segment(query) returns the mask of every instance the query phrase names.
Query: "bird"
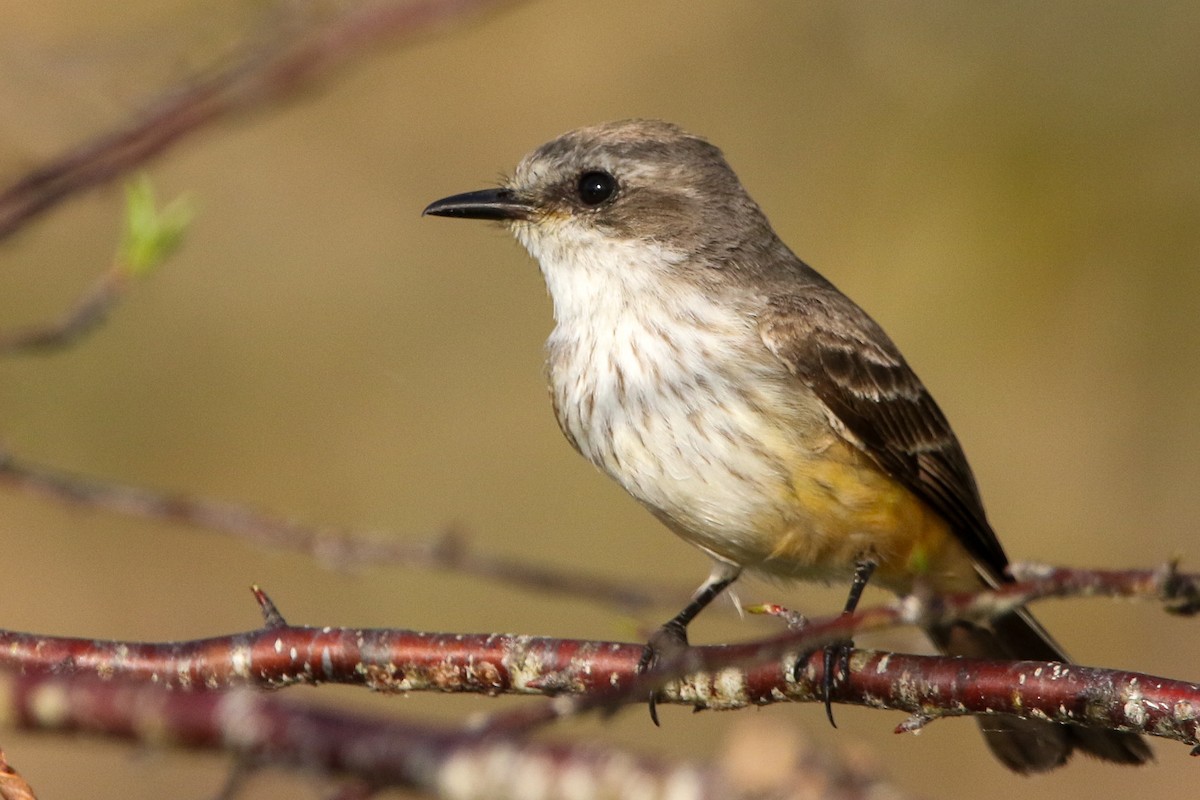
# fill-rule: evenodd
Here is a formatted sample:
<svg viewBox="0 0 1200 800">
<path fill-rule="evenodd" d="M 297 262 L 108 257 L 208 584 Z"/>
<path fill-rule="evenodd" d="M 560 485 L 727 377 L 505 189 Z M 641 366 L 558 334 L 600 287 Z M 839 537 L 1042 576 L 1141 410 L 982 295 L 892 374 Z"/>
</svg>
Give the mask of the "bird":
<svg viewBox="0 0 1200 800">
<path fill-rule="evenodd" d="M 676 534 L 711 557 L 713 568 L 687 605 L 649 639 L 639 669 L 650 669 L 662 653 L 687 645 L 687 625 L 744 571 L 789 580 L 851 583 L 846 609 L 852 611 L 868 580 L 902 596 L 921 586 L 935 592 L 972 592 L 1004 585 L 1008 559 L 987 517 L 970 465 L 946 417 L 897 347 L 875 320 L 784 244 L 716 145 L 669 122 L 632 118 L 571 130 L 531 151 L 500 186 L 446 197 L 427 206 L 425 215 L 498 221 L 506 226 L 538 263 L 551 298 L 555 323 L 546 343 L 546 371 L 555 418 L 568 442 Z M 1145 763 L 1152 752 L 1136 734 L 999 715 L 977 717 L 988 746 L 1003 765 L 1019 773 L 1039 773 L 1064 764 L 1075 750 L 1121 765 Z M 929 627 L 926 632 L 941 653 L 958 656 L 1068 662 L 1061 648 L 1023 607 L 984 624 L 962 622 Z M 826 650 L 826 676 L 831 675 L 836 647 Z"/>
</svg>

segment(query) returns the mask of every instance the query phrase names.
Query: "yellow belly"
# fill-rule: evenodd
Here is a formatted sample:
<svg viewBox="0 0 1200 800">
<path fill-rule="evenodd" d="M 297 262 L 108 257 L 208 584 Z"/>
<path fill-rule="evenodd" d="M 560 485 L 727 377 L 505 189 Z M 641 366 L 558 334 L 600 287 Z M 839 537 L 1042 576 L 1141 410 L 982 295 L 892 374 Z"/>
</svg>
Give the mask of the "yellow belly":
<svg viewBox="0 0 1200 800">
<path fill-rule="evenodd" d="M 873 581 L 898 593 L 906 593 L 922 580 L 938 591 L 967 591 L 977 589 L 980 582 L 968 552 L 956 539 L 946 521 L 903 485 L 882 472 L 860 450 L 831 433 L 820 448 L 796 456 L 790 483 L 772 512 L 754 522 L 755 535 L 743 542 L 738 555 L 732 559 L 760 571 L 784 577 L 834 581 L 851 573 L 856 563 L 866 558 L 877 562 Z"/>
</svg>

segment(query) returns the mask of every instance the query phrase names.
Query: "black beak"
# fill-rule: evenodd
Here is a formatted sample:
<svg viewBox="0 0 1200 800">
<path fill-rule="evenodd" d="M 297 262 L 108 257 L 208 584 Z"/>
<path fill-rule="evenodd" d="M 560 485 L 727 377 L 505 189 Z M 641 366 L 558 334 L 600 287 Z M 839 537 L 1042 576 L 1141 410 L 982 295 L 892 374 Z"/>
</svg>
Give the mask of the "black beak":
<svg viewBox="0 0 1200 800">
<path fill-rule="evenodd" d="M 423 215 L 504 221 L 531 219 L 533 212 L 532 206 L 518 198 L 511 190 L 503 188 L 476 191 L 452 196 L 435 201 L 424 209 Z"/>
</svg>

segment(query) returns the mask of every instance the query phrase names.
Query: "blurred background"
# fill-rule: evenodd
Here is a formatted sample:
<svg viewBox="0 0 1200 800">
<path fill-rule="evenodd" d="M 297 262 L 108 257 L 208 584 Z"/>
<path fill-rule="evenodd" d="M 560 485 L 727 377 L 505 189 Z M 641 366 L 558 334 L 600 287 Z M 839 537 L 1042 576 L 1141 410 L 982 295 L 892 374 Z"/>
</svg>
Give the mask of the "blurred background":
<svg viewBox="0 0 1200 800">
<path fill-rule="evenodd" d="M 455 522 L 479 550 L 687 592 L 705 576 L 708 564 L 578 457 L 558 434 L 540 366 L 551 311 L 535 264 L 499 227 L 419 217 L 429 200 L 490 185 L 533 147 L 571 127 L 627 116 L 665 117 L 715 141 L 791 247 L 870 311 L 889 330 L 949 415 L 971 459 L 994 523 L 1012 559 L 1104 567 L 1149 567 L 1177 554 L 1196 570 L 1200 511 L 1200 47 L 1200 6 L 1174 2 L 1118 3 L 571 2 L 524 2 L 361 59 L 286 103 L 206 129 L 148 167 L 162 195 L 190 194 L 198 213 L 183 250 L 158 274 L 136 287 L 103 328 L 67 353 L 0 360 L 0 437 L 17 457 L 80 473 L 245 503 L 305 520 L 422 539 Z M 260 620 L 246 586 L 260 582 L 292 623 L 635 640 L 678 609 L 671 606 L 636 619 L 602 607 L 451 575 L 378 567 L 347 574 L 213 533 L 71 509 L 7 491 L 0 495 L 6 590 L 1 627 L 42 633 L 145 640 L 190 639 L 255 628 Z M 178 0 L 7 0 L 0 37 L 0 184 L 114 125 L 298 8 L 320 15 L 343 4 Z M 581 720 L 555 732 L 704 760 L 721 757 L 750 724 L 803 733 L 818 746 L 867 753 L 903 787 L 933 798 L 1165 796 L 1195 782 L 1195 767 L 1182 745 L 1157 741 L 1158 765 L 1135 771 L 1080 761 L 1046 777 L 1016 778 L 992 761 L 970 720 L 939 721 L 917 736 L 892 735 L 903 715 L 838 707 L 836 732 L 817 706 L 780 706 L 733 715 L 665 708 L 659 730 L 636 708 L 609 721 Z M 121 221 L 121 194 L 117 186 L 76 197 L 0 245 L 0 322 L 5 328 L 55 318 L 111 261 Z M 212 797 L 228 775 L 226 760 L 3 731 L 6 755 L 44 797 Z M 1169 618 L 1151 605 L 1074 601 L 1040 605 L 1037 613 L 1079 662 L 1199 680 L 1195 623 Z M 456 718 L 524 700 L 445 696 L 384 697 L 326 687 L 290 690 L 288 697 L 428 718 Z M 839 609 L 845 592 L 749 582 L 739 588 L 742 602 L 778 601 L 814 614 Z M 762 620 L 741 621 L 727 610 L 700 618 L 693 642 L 730 641 L 775 630 Z M 249 797 L 322 797 L 329 788 L 314 775 L 255 776 Z M 888 646 L 924 647 L 905 633 Z"/>
</svg>

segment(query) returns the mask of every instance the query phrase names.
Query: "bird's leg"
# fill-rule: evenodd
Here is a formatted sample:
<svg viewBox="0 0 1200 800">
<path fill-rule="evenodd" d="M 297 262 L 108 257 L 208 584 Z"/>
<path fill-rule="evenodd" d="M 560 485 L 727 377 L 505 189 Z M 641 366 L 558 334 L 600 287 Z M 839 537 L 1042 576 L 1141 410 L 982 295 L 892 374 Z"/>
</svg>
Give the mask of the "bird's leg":
<svg viewBox="0 0 1200 800">
<path fill-rule="evenodd" d="M 827 716 L 831 724 L 836 727 L 832 712 L 832 695 L 839 675 L 849 671 L 849 655 L 854 643 L 849 639 L 826 646 L 823 650 L 824 667 L 822 685 Z M 850 614 L 855 611 L 865 588 L 876 566 L 876 561 L 864 559 L 856 563 L 849 594 L 843 610 L 843 615 Z M 809 650 L 799 655 L 793 667 L 793 679 L 798 681 L 803 668 L 814 651 Z"/>
<path fill-rule="evenodd" d="M 736 580 L 740 573 L 740 567 L 724 562 L 717 562 L 709 576 L 693 595 L 689 603 L 676 615 L 653 634 L 644 648 L 637 670 L 641 675 L 652 671 L 661 658 L 678 652 L 689 647 L 686 631 L 688 624 L 726 588 Z M 658 689 L 650 691 L 648 702 L 650 715 L 655 725 L 659 725 L 656 707 L 658 696 Z"/>
<path fill-rule="evenodd" d="M 826 646 L 823 651 L 824 672 L 822 684 L 826 714 L 831 725 L 836 728 L 832 710 L 832 700 L 835 687 L 840 677 L 849 673 L 849 654 L 853 646 L 853 640 L 847 639 Z M 850 591 L 843 610 L 843 616 L 853 613 L 856 609 L 865 588 L 876 567 L 876 561 L 865 559 L 856 563 Z M 804 661 L 798 659 L 797 667 Z"/>
</svg>

